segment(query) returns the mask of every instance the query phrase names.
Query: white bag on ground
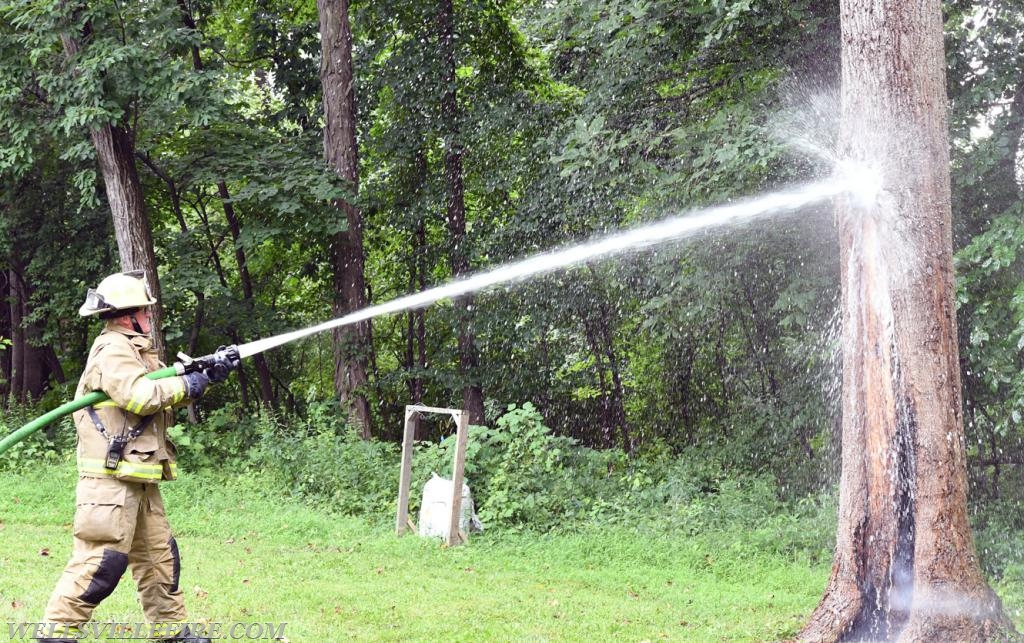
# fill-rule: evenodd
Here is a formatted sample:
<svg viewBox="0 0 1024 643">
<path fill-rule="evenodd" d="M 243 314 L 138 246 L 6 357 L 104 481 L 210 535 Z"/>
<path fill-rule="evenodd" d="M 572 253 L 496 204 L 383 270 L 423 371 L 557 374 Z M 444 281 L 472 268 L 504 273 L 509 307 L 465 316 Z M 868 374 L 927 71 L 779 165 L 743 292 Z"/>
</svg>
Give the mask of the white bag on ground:
<svg viewBox="0 0 1024 643">
<path fill-rule="evenodd" d="M 453 487 L 452 481 L 433 473 L 431 479 L 424 484 L 419 516 L 419 536 L 448 538 L 449 533 Z M 463 482 L 459 522 L 460 531 L 468 534 L 472 531 L 482 531 L 483 527 L 475 513 L 474 505 L 468 485 Z"/>
</svg>

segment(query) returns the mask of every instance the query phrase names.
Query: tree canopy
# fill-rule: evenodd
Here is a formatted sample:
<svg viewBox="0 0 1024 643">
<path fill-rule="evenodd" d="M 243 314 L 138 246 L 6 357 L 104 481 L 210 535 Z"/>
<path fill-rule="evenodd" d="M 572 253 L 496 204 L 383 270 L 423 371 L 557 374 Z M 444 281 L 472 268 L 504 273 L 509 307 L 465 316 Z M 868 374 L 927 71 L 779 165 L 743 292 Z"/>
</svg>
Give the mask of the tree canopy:
<svg viewBox="0 0 1024 643">
<path fill-rule="evenodd" d="M 442 2 L 353 1 L 350 11 L 359 168 L 358 193 L 324 161 L 318 18 L 315 1 L 181 0 L 176 3 L 32 0 L 0 4 L 0 209 L 0 362 L 4 403 L 67 395 L 95 328 L 73 315 L 87 288 L 119 268 L 114 225 L 89 133 L 99 125 L 118 125 L 130 138 L 158 266 L 168 352 L 201 353 L 327 320 L 335 297 L 329 242 L 349 226 L 338 200 L 358 206 L 363 218 L 367 301 L 378 303 L 447 282 L 462 260 L 470 272 L 648 221 L 826 176 L 838 121 L 839 7 L 817 0 L 765 1 L 567 0 L 556 2 L 454 1 L 450 57 L 443 55 Z M 376 438 L 396 439 L 407 402 L 458 405 L 469 382 L 483 390 L 484 423 L 492 425 L 509 403 L 532 402 L 556 432 L 590 445 L 635 451 L 704 448 L 729 467 L 773 473 L 789 488 L 804 490 L 831 476 L 836 466 L 839 269 L 831 210 L 824 204 L 787 217 L 776 217 L 475 295 L 469 312 L 446 303 L 374 320 L 366 390 Z M 1021 475 L 1024 321 L 1020 147 L 1024 116 L 1022 13 L 1007 2 L 946 2 L 945 21 L 958 297 L 970 472 L 977 488 L 994 495 Z M 212 392 L 204 407 L 256 412 L 258 399 L 295 413 L 335 395 L 330 337 L 315 337 L 267 352 L 265 378 L 246 362 L 243 378 Z M 452 233 L 449 152 L 458 144 L 464 233 Z M 470 372 L 460 360 L 460 332 L 469 322 L 478 361 Z M 71 64 L 60 38 L 77 33 L 83 46 Z"/>
</svg>

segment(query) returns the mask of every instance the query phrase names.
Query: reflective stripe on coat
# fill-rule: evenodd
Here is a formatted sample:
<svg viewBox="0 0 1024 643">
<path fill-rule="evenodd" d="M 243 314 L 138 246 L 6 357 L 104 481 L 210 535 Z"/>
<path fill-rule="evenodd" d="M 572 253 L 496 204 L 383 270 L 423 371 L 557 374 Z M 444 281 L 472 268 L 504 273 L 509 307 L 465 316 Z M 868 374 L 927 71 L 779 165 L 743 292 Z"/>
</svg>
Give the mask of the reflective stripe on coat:
<svg viewBox="0 0 1024 643">
<path fill-rule="evenodd" d="M 108 322 L 94 342 L 76 392 L 76 398 L 94 391 L 101 391 L 111 398 L 93 406 L 108 435 L 102 435 L 85 409 L 73 413 L 78 437 L 77 457 L 80 475 L 91 477 L 110 477 L 141 482 L 172 480 L 176 477 L 175 448 L 168 438 L 166 428 L 173 423 L 172 407 L 186 400 L 184 379 L 180 377 L 170 377 L 157 380 L 148 380 L 145 374 L 163 367 L 148 337 Z M 111 470 L 104 467 L 108 448 L 108 438 L 129 433 L 150 415 L 155 416 L 141 434 L 128 442 L 121 460 L 116 469 Z"/>
</svg>

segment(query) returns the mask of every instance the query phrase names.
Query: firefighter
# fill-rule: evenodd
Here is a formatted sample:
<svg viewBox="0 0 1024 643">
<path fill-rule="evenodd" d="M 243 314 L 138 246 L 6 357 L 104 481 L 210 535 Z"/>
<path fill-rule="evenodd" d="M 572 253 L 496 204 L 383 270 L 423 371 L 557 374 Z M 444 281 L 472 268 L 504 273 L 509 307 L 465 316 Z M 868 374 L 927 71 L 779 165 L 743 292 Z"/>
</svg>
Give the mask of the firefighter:
<svg viewBox="0 0 1024 643">
<path fill-rule="evenodd" d="M 186 612 L 179 582 L 180 562 L 177 545 L 168 525 L 158 483 L 176 478 L 175 450 L 166 433 L 173 420 L 172 406 L 200 398 L 210 383 L 223 381 L 239 365 L 238 356 L 219 350 L 214 364 L 204 370 L 156 380 L 146 379 L 145 374 L 163 367 L 151 343 L 152 321 L 150 307 L 156 303 L 142 271 L 111 274 L 89 292 L 79 314 L 86 317 L 98 316 L 105 324 L 92 346 L 75 397 L 101 390 L 109 399 L 76 412 L 78 481 L 76 492 L 73 553 L 45 609 L 46 635 L 54 638 L 37 638 L 42 643 L 64 643 L 75 640 L 98 604 L 112 593 L 124 573 L 130 566 L 145 616 L 150 625 L 163 627 L 164 640 L 185 643 L 209 643 L 209 639 L 192 634 L 185 625 Z"/>
</svg>

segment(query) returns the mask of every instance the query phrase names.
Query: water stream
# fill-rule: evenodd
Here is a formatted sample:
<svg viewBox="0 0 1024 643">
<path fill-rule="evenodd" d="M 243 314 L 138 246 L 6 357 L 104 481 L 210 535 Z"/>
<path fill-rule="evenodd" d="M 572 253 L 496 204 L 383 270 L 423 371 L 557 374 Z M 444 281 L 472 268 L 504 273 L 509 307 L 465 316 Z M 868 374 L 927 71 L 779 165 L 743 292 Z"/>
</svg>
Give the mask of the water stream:
<svg viewBox="0 0 1024 643">
<path fill-rule="evenodd" d="M 313 334 L 371 319 L 383 315 L 424 307 L 438 301 L 484 290 L 497 285 L 513 283 L 568 267 L 678 240 L 702 231 L 741 223 L 760 216 L 785 213 L 823 202 L 843 194 L 852 194 L 859 200 L 874 198 L 875 183 L 868 174 L 847 167 L 835 176 L 816 182 L 746 200 L 685 213 L 650 224 L 578 244 L 539 254 L 463 278 L 453 280 L 440 286 L 361 309 L 347 315 L 306 328 L 243 344 L 238 347 L 240 356 L 244 358 Z"/>
</svg>

